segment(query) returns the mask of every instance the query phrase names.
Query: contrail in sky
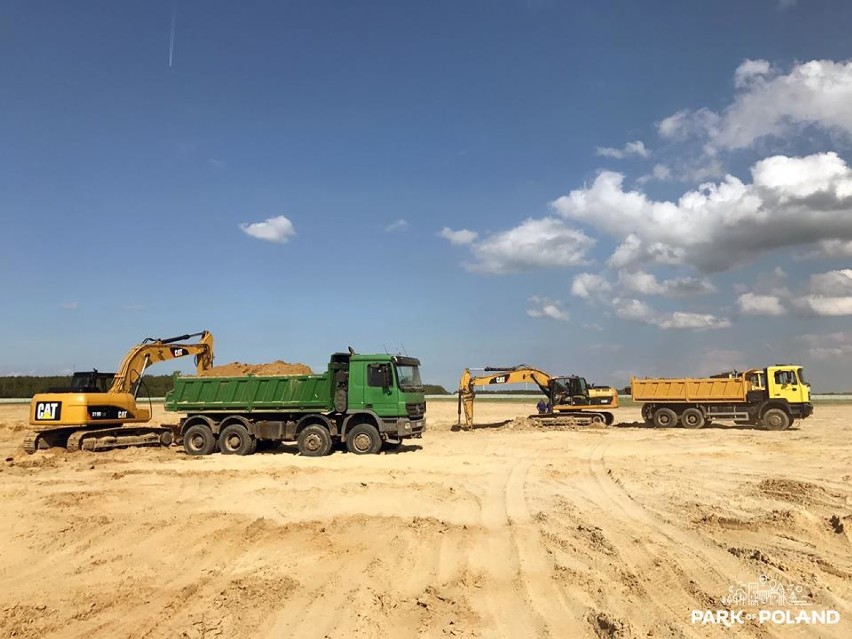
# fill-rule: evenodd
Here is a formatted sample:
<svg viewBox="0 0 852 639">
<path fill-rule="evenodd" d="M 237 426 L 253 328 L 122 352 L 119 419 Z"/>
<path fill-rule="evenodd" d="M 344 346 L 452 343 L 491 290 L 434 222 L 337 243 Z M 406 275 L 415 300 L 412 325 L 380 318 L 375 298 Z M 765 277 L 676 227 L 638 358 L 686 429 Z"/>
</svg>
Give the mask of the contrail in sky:
<svg viewBox="0 0 852 639">
<path fill-rule="evenodd" d="M 177 11 L 177 2 L 173 6 L 173 12 L 171 24 L 170 38 L 169 53 L 169 67 L 171 68 L 173 65 L 174 41 L 175 39 L 176 15 Z"/>
</svg>

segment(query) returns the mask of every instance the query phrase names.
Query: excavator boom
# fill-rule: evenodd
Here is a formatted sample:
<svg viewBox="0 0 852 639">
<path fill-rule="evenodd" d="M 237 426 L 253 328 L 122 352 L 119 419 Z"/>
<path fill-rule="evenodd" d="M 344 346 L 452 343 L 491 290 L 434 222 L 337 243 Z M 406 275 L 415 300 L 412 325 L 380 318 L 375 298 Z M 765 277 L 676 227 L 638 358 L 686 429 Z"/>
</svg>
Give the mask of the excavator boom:
<svg viewBox="0 0 852 639">
<path fill-rule="evenodd" d="M 189 355 L 195 355 L 198 375 L 212 367 L 213 357 L 213 335 L 208 331 L 163 339 L 146 338 L 142 343 L 134 347 L 125 357 L 119 367 L 114 379 L 110 392 L 115 393 L 130 393 L 135 395 L 139 382 L 147 367 L 153 364 Z M 200 337 L 196 343 L 177 343 L 193 337 Z"/>
</svg>

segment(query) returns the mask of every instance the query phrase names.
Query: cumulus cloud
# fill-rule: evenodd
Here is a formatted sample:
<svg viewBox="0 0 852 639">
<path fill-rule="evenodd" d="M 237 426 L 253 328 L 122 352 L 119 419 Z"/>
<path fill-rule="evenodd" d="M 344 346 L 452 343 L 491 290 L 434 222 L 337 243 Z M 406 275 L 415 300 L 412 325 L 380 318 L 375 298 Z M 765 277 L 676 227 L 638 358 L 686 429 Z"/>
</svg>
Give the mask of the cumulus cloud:
<svg viewBox="0 0 852 639">
<path fill-rule="evenodd" d="M 804 312 L 815 315 L 830 317 L 852 315 L 852 269 L 844 269 L 811 275 L 806 294 L 800 298 L 796 299 L 796 303 Z"/>
<path fill-rule="evenodd" d="M 805 345 L 811 357 L 821 360 L 827 360 L 843 358 L 848 358 L 852 353 L 852 332 L 844 331 L 827 334 L 808 334 L 800 336 L 797 340 Z"/>
<path fill-rule="evenodd" d="M 261 222 L 247 223 L 240 224 L 240 229 L 249 236 L 259 239 L 279 243 L 286 243 L 295 233 L 294 227 L 291 221 L 285 216 L 276 216 L 265 220 Z"/>
<path fill-rule="evenodd" d="M 713 330 L 731 327 L 730 321 L 725 318 L 719 318 L 712 314 L 705 314 L 686 312 L 673 312 L 671 316 L 661 319 L 658 324 L 662 329 L 682 329 Z"/>
<path fill-rule="evenodd" d="M 407 229 L 409 225 L 408 221 L 404 219 L 398 219 L 385 227 L 385 232 L 390 232 L 401 231 Z"/>
<path fill-rule="evenodd" d="M 473 243 L 478 237 L 478 233 L 467 229 L 453 230 L 445 226 L 439 234 L 442 237 L 450 241 L 454 245 L 467 245 Z"/>
<path fill-rule="evenodd" d="M 737 304 L 741 313 L 748 315 L 780 316 L 786 314 L 786 309 L 781 302 L 780 297 L 773 295 L 761 295 L 750 292 L 738 296 Z"/>
<path fill-rule="evenodd" d="M 659 281 L 655 275 L 640 270 L 632 272 L 621 270 L 619 274 L 619 283 L 629 292 L 647 295 L 680 296 L 711 293 L 717 289 L 706 279 L 699 279 L 692 277 L 686 277 L 676 278 Z"/>
<path fill-rule="evenodd" d="M 645 184 L 653 180 L 662 181 L 666 181 L 672 179 L 672 170 L 666 165 L 657 163 L 650 173 L 637 178 L 637 183 L 641 185 Z"/>
<path fill-rule="evenodd" d="M 815 60 L 795 65 L 788 74 L 783 74 L 764 60 L 746 60 L 735 70 L 734 83 L 738 92 L 733 102 L 719 113 L 704 108 L 693 111 L 682 110 L 662 120 L 657 130 L 664 139 L 679 140 L 695 137 L 704 139 L 708 153 L 749 147 L 759 139 L 768 136 L 785 136 L 807 125 L 848 134 L 852 133 L 852 111 L 847 107 L 852 99 L 852 62 L 836 62 L 828 60 Z"/>
<path fill-rule="evenodd" d="M 646 158 L 651 154 L 642 141 L 636 141 L 625 144 L 621 149 L 610 147 L 596 147 L 595 155 L 616 159 L 623 159 L 632 156 L 637 156 Z"/>
<path fill-rule="evenodd" d="M 588 273 L 580 273 L 573 278 L 571 289 L 573 295 L 586 299 L 596 298 L 611 291 L 612 287 L 608 280 L 604 276 Z"/>
<path fill-rule="evenodd" d="M 731 323 L 729 319 L 710 314 L 706 314 L 680 311 L 664 312 L 654 309 L 642 300 L 631 298 L 626 299 L 616 298 L 612 301 L 616 316 L 624 320 L 648 324 L 666 330 L 672 329 L 679 330 L 716 330 L 730 327 Z"/>
<path fill-rule="evenodd" d="M 527 310 L 527 315 L 534 318 L 547 318 L 562 321 L 570 321 L 570 314 L 562 308 L 562 302 L 559 300 L 553 300 L 547 297 L 533 296 L 527 300 L 534 306 Z"/>
<path fill-rule="evenodd" d="M 834 239 L 819 242 L 819 253 L 826 257 L 852 257 L 852 241 L 846 241 Z"/>
<path fill-rule="evenodd" d="M 472 243 L 471 248 L 475 261 L 465 266 L 472 271 L 493 274 L 502 274 L 525 271 L 535 268 L 546 268 L 567 267 L 587 264 L 586 253 L 595 244 L 595 240 L 578 230 L 569 227 L 561 220 L 552 217 L 542 219 L 528 219 L 515 228 L 491 235 L 478 242 Z"/>
<path fill-rule="evenodd" d="M 622 241 L 608 261 L 613 268 L 635 267 L 643 263 L 686 264 L 705 272 L 722 271 L 753 259 L 761 253 L 786 246 L 806 245 L 829 240 L 852 241 L 852 171 L 836 153 L 830 152 L 801 157 L 774 156 L 757 162 L 752 169 L 752 183 L 748 184 L 731 175 L 716 183 L 706 183 L 682 195 L 678 201 L 655 201 L 639 190 L 625 190 L 621 173 L 602 171 L 590 186 L 575 190 L 551 203 L 560 215 L 589 225 Z"/>
</svg>

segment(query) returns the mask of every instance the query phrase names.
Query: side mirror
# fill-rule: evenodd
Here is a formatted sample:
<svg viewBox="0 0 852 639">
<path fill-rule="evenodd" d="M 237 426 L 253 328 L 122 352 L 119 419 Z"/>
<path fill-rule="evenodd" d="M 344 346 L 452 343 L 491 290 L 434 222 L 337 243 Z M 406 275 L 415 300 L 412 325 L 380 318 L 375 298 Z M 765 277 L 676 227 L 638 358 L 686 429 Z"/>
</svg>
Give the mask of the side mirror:
<svg viewBox="0 0 852 639">
<path fill-rule="evenodd" d="M 392 370 L 390 366 L 386 366 L 383 371 L 384 373 L 384 381 L 383 385 L 385 388 L 389 388 L 393 387 L 393 375 Z"/>
</svg>

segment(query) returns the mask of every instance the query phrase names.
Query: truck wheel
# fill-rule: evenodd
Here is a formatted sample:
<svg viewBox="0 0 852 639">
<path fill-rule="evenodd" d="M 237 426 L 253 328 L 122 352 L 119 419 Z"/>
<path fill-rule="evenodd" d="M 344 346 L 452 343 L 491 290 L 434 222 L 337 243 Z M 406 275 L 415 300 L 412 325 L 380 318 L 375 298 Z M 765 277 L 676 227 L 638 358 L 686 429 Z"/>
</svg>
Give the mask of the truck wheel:
<svg viewBox="0 0 852 639">
<path fill-rule="evenodd" d="M 332 446 L 331 436 L 326 428 L 318 424 L 310 424 L 299 432 L 297 439 L 298 450 L 301 455 L 311 457 L 318 457 L 327 455 L 330 453 Z"/>
<path fill-rule="evenodd" d="M 653 411 L 649 405 L 643 404 L 641 410 L 641 414 L 642 418 L 645 422 L 649 424 L 653 422 Z"/>
<path fill-rule="evenodd" d="M 242 456 L 251 454 L 253 446 L 252 445 L 253 439 L 244 425 L 236 423 L 227 426 L 220 432 L 219 439 L 219 447 L 222 454 L 233 454 Z"/>
<path fill-rule="evenodd" d="M 348 431 L 346 437 L 346 442 L 348 451 L 355 454 L 374 454 L 378 453 L 382 445 L 382 441 L 378 431 L 372 424 L 357 424 Z"/>
<path fill-rule="evenodd" d="M 771 408 L 764 413 L 762 420 L 763 426 L 768 430 L 786 430 L 790 425 L 790 419 L 787 413 L 780 409 L 776 408 Z"/>
<path fill-rule="evenodd" d="M 189 427 L 183 435 L 183 446 L 186 454 L 196 456 L 212 454 L 216 447 L 216 439 L 209 427 L 203 424 L 196 424 Z"/>
<path fill-rule="evenodd" d="M 658 408 L 653 414 L 653 423 L 656 428 L 667 428 L 674 427 L 678 421 L 678 416 L 674 411 L 668 408 Z"/>
<path fill-rule="evenodd" d="M 691 407 L 684 410 L 681 416 L 681 422 L 685 428 L 699 429 L 705 426 L 705 418 L 700 409 Z"/>
</svg>

